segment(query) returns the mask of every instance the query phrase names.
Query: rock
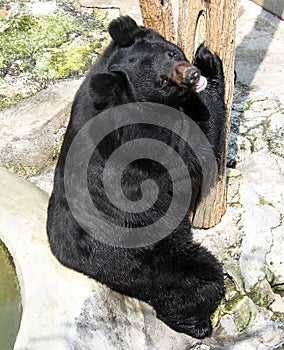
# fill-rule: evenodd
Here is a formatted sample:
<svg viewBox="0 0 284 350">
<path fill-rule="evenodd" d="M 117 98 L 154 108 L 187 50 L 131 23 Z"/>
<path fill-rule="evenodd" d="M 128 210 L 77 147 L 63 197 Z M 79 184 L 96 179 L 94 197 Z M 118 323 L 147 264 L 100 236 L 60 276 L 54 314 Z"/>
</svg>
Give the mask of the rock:
<svg viewBox="0 0 284 350">
<path fill-rule="evenodd" d="M 71 348 L 81 350 L 141 350 L 145 349 L 182 350 L 191 345 L 195 344 L 197 340 L 173 331 L 156 318 L 155 313 L 149 306 L 134 299 L 124 296 L 111 290 L 107 287 L 81 274 L 62 266 L 52 255 L 48 245 L 45 227 L 48 197 L 45 193 L 26 181 L 0 167 L 0 238 L 8 248 L 14 260 L 21 290 L 23 309 L 22 319 L 14 350 L 26 349 L 35 350 L 66 350 Z"/>
<path fill-rule="evenodd" d="M 264 347 L 269 350 L 272 349 L 276 349 L 280 350 L 283 349 L 283 345 L 284 333 L 283 326 L 278 322 L 270 322 L 265 328 L 258 340 L 260 344 Z"/>
<path fill-rule="evenodd" d="M 284 141 L 283 112 L 281 108 L 281 104 L 280 89 L 283 89 L 284 84 L 281 88 L 277 87 L 269 90 L 251 91 L 242 91 L 240 96 L 236 96 L 232 106 L 231 123 L 231 129 L 229 137 L 227 165 L 234 168 L 237 162 L 243 162 L 251 153 L 262 152 L 275 154 L 283 157 L 284 153 Z M 245 106 L 243 100 L 246 95 L 247 100 Z M 236 89 L 240 89 L 238 85 Z"/>
<path fill-rule="evenodd" d="M 273 208 L 268 206 L 246 208 L 244 215 L 244 228 L 245 234 L 242 243 L 242 251 L 240 259 L 240 266 L 244 280 L 245 288 L 247 292 L 260 280 L 266 278 L 271 280 L 268 267 L 266 264 L 266 255 L 270 250 L 273 243 L 270 230 L 272 225 L 277 224 L 279 219 L 278 212 Z"/>
<path fill-rule="evenodd" d="M 37 94 L 37 95 L 23 101 L 16 106 L 4 110 L 0 112 L 0 165 L 20 171 L 26 170 L 27 176 L 33 175 L 42 169 L 48 166 L 55 156 L 55 152 L 62 137 L 62 133 L 69 118 L 71 106 L 74 96 L 82 80 L 74 80 L 76 81 L 61 82 Z"/>
<path fill-rule="evenodd" d="M 263 162 L 263 154 L 252 154 L 239 168 L 243 176 L 240 187 L 240 201 L 244 210 L 242 217 L 243 223 L 243 229 L 245 233 L 242 243 L 242 251 L 240 259 L 240 265 L 246 290 L 248 291 L 260 280 L 267 279 L 270 283 L 273 278 L 271 267 L 275 261 L 276 266 L 280 268 L 280 264 L 276 264 L 277 258 L 277 255 L 271 255 L 271 260 L 268 265 L 265 260 L 272 249 L 278 250 L 280 255 L 280 243 L 273 240 L 273 231 L 280 225 L 283 208 L 283 187 L 284 175 L 279 167 L 275 158 L 266 154 L 265 162 Z M 273 186 L 266 186 L 270 183 L 273 178 Z M 283 274 L 282 269 L 279 269 L 279 275 Z"/>
<path fill-rule="evenodd" d="M 254 350 L 255 349 L 267 350 L 276 349 L 283 349 L 277 347 L 283 345 L 284 332 L 282 328 L 280 323 L 271 321 L 267 321 L 265 325 L 253 328 L 248 334 L 240 337 L 239 336 L 235 346 L 230 347 L 230 349 L 236 350 L 250 349 Z"/>
<path fill-rule="evenodd" d="M 4 0 L 5 4 L 0 6 L 0 11 L 4 7 L 3 14 L 0 18 L 1 33 L 0 40 L 0 94 L 1 98 L 0 109 L 16 104 L 24 98 L 30 97 L 58 79 L 78 78 L 84 75 L 94 62 L 109 39 L 106 30 L 107 22 L 94 17 L 93 13 L 89 15 L 75 8 L 69 0 L 43 1 L 25 1 L 15 2 Z"/>
<path fill-rule="evenodd" d="M 31 10 L 31 14 L 36 15 L 45 15 L 50 13 L 54 13 L 57 9 L 58 7 L 55 1 L 44 2 L 42 1 L 37 1 L 39 2 L 31 3 L 30 6 Z"/>
<path fill-rule="evenodd" d="M 274 301 L 270 306 L 271 311 L 275 313 L 283 313 L 284 315 L 284 298 L 280 296 L 282 295 L 276 294 L 274 296 L 275 300 Z"/>
<path fill-rule="evenodd" d="M 259 338 L 264 337 L 268 330 L 272 328 L 275 330 L 279 327 L 271 322 L 272 312 L 265 309 L 254 304 L 252 300 L 247 295 L 238 295 L 232 300 L 224 304 L 222 314 L 219 325 L 213 334 L 213 337 L 216 345 L 223 345 L 222 349 L 229 349 L 234 348 L 234 344 L 245 339 L 249 339 L 248 344 L 253 344 L 254 341 L 259 342 Z M 281 333 L 281 326 L 280 331 Z"/>
<path fill-rule="evenodd" d="M 203 344 L 198 344 L 192 347 L 190 347 L 190 350 L 210 350 L 211 348 L 210 346 Z"/>
<path fill-rule="evenodd" d="M 269 267 L 270 271 L 272 272 L 274 277 L 273 280 L 273 285 L 281 287 L 281 284 L 284 291 L 284 256 L 283 251 L 284 243 L 283 226 L 284 225 L 279 222 L 279 226 L 271 230 L 273 242 L 272 246 L 269 252 L 266 257 L 266 262 Z"/>
<path fill-rule="evenodd" d="M 228 302 L 236 298 L 238 294 L 238 291 L 236 290 L 236 286 L 234 282 L 233 283 L 233 278 L 226 277 L 225 280 L 225 290 L 226 288 L 225 300 Z"/>
<path fill-rule="evenodd" d="M 275 299 L 275 295 L 270 285 L 267 280 L 263 280 L 258 282 L 252 289 L 250 295 L 254 303 L 259 306 L 266 307 L 270 306 L 273 303 Z"/>
<path fill-rule="evenodd" d="M 235 288 L 237 292 L 242 292 L 243 294 L 245 290 L 244 287 L 244 280 L 241 269 L 239 264 L 236 260 L 236 256 L 231 257 L 227 255 L 223 261 L 224 267 L 224 272 L 231 278 L 234 283 Z M 237 252 L 238 251 L 240 249 L 236 248 Z"/>
<path fill-rule="evenodd" d="M 227 184 L 228 182 L 227 191 L 227 202 L 229 206 L 237 207 L 241 207 L 240 202 L 240 193 L 239 195 L 240 181 L 242 175 L 239 170 L 235 169 L 228 168 L 227 171 Z"/>
<path fill-rule="evenodd" d="M 104 11 L 108 13 L 108 16 L 114 10 L 116 10 L 116 15 L 128 15 L 132 17 L 139 25 L 142 25 L 142 19 L 140 10 L 139 3 L 138 1 L 128 0 L 126 0 L 118 2 L 115 0 L 79 0 L 80 5 L 84 8 L 93 8 L 97 11 Z"/>
<path fill-rule="evenodd" d="M 240 295 L 234 299 L 226 305 L 225 312 L 227 313 L 229 312 L 233 319 L 238 331 L 242 333 L 245 329 L 249 334 L 249 332 L 258 330 L 266 327 L 270 322 L 272 316 L 272 312 L 262 307 L 259 307 L 253 303 L 253 302 L 248 296 L 244 295 Z"/>
<path fill-rule="evenodd" d="M 247 139 L 249 142 L 247 149 L 250 153 L 257 152 L 262 150 L 276 154 L 283 157 L 284 140 L 283 114 L 281 111 L 281 103 L 276 92 L 279 89 L 274 89 L 268 93 L 258 92 L 251 92 L 249 95 L 249 102 L 248 107 L 243 111 L 242 122 L 239 129 L 239 133 L 241 137 Z"/>
<path fill-rule="evenodd" d="M 233 168 L 236 166 L 236 162 L 238 150 L 237 143 L 238 134 L 231 131 L 228 138 L 228 146 L 227 163 L 227 167 L 232 168 Z"/>
<path fill-rule="evenodd" d="M 51 195 L 53 187 L 53 180 L 54 176 L 55 164 L 53 164 L 48 167 L 42 172 L 37 175 L 30 177 L 27 180 L 35 185 L 39 188 L 44 191 L 48 194 Z"/>
<path fill-rule="evenodd" d="M 238 330 L 233 317 L 231 315 L 227 314 L 221 318 L 220 324 L 217 330 L 216 331 L 217 335 L 218 333 L 222 334 L 222 337 L 229 337 L 236 336 L 238 332 Z"/>
<path fill-rule="evenodd" d="M 269 121 L 269 126 L 266 131 L 266 136 L 270 151 L 273 153 L 278 155 L 284 158 L 284 128 L 283 117 L 283 113 L 279 112 L 281 113 L 276 113 L 272 115 Z"/>
<path fill-rule="evenodd" d="M 253 312 L 254 306 L 251 300 L 246 296 L 239 296 L 230 303 L 228 304 L 226 308 L 230 313 L 232 316 L 238 332 L 242 332 L 243 331 L 247 328 L 253 317 Z"/>
<path fill-rule="evenodd" d="M 271 14 L 265 11 L 259 6 L 250 1 L 242 0 L 239 1 L 237 33 L 236 43 L 235 67 L 239 80 L 244 84 L 254 86 L 260 89 L 266 88 L 270 88 L 283 85 L 284 81 L 283 68 L 283 55 L 284 43 L 282 39 L 284 34 L 284 22 L 280 20 Z"/>
</svg>

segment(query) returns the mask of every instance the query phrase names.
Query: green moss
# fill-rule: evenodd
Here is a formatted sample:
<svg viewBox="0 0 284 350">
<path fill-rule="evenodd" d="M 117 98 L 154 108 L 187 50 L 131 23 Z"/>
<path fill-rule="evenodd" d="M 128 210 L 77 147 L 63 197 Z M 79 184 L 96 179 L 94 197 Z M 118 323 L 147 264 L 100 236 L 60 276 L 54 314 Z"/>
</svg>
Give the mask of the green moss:
<svg viewBox="0 0 284 350">
<path fill-rule="evenodd" d="M 26 94 L 15 94 L 11 96 L 7 96 L 7 95 L 0 94 L 0 110 L 4 109 L 5 108 L 9 107 L 16 104 L 25 98 L 27 98 L 31 96 L 33 94 L 29 93 L 24 93 Z"/>
<path fill-rule="evenodd" d="M 239 294 L 239 292 L 238 292 L 235 284 L 233 280 L 233 279 L 228 276 L 227 276 L 224 281 L 225 285 L 226 295 L 225 294 L 225 299 L 227 302 L 228 303 L 236 298 Z"/>
<path fill-rule="evenodd" d="M 22 15 L 0 20 L 0 24 L 2 28 L 0 39 L 1 52 L 0 57 L 0 62 L 3 71 L 3 65 L 7 68 L 12 64 L 14 59 L 23 58 L 27 56 L 34 55 L 41 56 L 38 54 L 48 48 L 52 51 L 53 55 L 62 51 L 61 57 L 67 48 L 65 43 L 73 41 L 72 36 L 82 38 L 82 46 L 81 50 L 86 52 L 86 47 L 89 47 L 88 52 L 99 46 L 98 42 L 94 45 L 90 44 L 94 41 L 94 36 L 97 32 L 94 23 L 88 23 L 91 28 L 87 28 L 82 21 L 70 17 L 66 18 L 66 15 L 61 12 L 56 14 L 43 16 L 44 15 Z M 73 65 L 74 72 L 78 70 L 76 66 Z M 89 45 L 85 45 L 87 41 Z M 82 57 L 85 58 L 84 54 Z"/>
<path fill-rule="evenodd" d="M 264 197 L 260 197 L 259 200 L 259 204 L 262 205 L 268 205 L 273 207 L 273 204 L 270 202 L 266 201 Z"/>
<path fill-rule="evenodd" d="M 246 297 L 243 295 L 238 294 L 235 298 L 228 303 L 226 304 L 225 309 L 224 311 L 228 313 L 230 313 L 237 305 L 239 303 Z"/>
<path fill-rule="evenodd" d="M 238 178 L 242 177 L 242 173 L 239 170 L 231 168 L 227 168 L 226 171 L 228 179 L 229 178 Z"/>
<path fill-rule="evenodd" d="M 255 151 L 255 144 L 257 140 L 257 137 L 252 137 L 247 140 L 250 142 L 250 149 L 251 153 L 254 153 Z"/>
<path fill-rule="evenodd" d="M 84 43 L 70 42 L 62 44 L 59 48 L 52 48 L 43 50 L 37 55 L 35 72 L 36 71 L 40 77 L 44 78 L 48 78 L 48 77 L 57 79 L 59 78 L 72 76 L 75 73 L 79 74 L 83 74 L 86 70 L 90 68 L 95 58 L 96 49 L 101 47 L 100 41 L 96 41 L 92 43 Z"/>
<path fill-rule="evenodd" d="M 59 156 L 63 142 L 66 129 L 64 127 L 60 129 L 59 129 L 54 142 L 53 153 L 52 159 L 55 160 L 57 160 Z"/>
<path fill-rule="evenodd" d="M 220 322 L 220 320 L 223 314 L 224 305 L 223 301 L 217 308 L 211 316 L 210 318 L 212 325 L 214 328 L 217 327 Z"/>
<path fill-rule="evenodd" d="M 26 13 L 19 14 L 15 16 L 0 18 L 0 88 L 1 100 L 0 109 L 10 106 L 44 88 L 46 84 L 57 79 L 82 76 L 91 66 L 107 43 L 106 39 L 107 35 L 105 24 L 72 9 L 57 8 L 56 12 L 45 15 L 33 15 Z M 13 83 L 13 79 L 21 82 L 11 90 L 8 85 Z"/>
<path fill-rule="evenodd" d="M 90 57 L 87 56 L 93 51 L 99 43 L 95 43 L 94 45 L 82 45 L 80 46 L 68 45 L 67 49 L 61 60 L 58 61 L 58 76 L 69 75 L 74 71 L 81 72 L 85 72 L 86 66 L 90 66 L 92 62 L 91 61 Z"/>
<path fill-rule="evenodd" d="M 270 285 L 267 280 L 263 280 L 261 281 L 260 281 L 251 289 L 250 296 L 253 302 L 257 305 L 262 307 L 266 307 L 266 308 L 272 304 L 275 299 L 275 297 L 272 289 Z"/>
<path fill-rule="evenodd" d="M 230 303 L 226 305 L 225 312 L 230 313 L 233 317 L 234 321 L 239 332 L 241 332 L 245 330 L 248 326 L 252 318 L 253 314 L 253 309 L 252 311 L 253 304 L 250 299 L 246 296 L 242 295 L 238 295 L 237 297 L 233 299 Z"/>
<path fill-rule="evenodd" d="M 253 102 L 252 100 L 248 99 L 247 101 L 246 99 L 246 103 L 245 106 L 244 111 L 246 111 L 250 109 Z"/>
<path fill-rule="evenodd" d="M 29 178 L 29 177 L 37 175 L 40 171 L 42 169 L 39 169 L 33 166 L 28 166 L 22 163 L 16 163 L 14 164 L 11 163 L 7 164 L 1 164 L 1 166 L 14 173 L 24 178 Z"/>
<path fill-rule="evenodd" d="M 280 291 L 284 291 L 284 283 L 280 284 L 278 284 L 273 286 L 273 288 L 274 290 L 279 292 Z M 283 292 L 283 296 L 284 298 L 284 294 Z"/>
</svg>

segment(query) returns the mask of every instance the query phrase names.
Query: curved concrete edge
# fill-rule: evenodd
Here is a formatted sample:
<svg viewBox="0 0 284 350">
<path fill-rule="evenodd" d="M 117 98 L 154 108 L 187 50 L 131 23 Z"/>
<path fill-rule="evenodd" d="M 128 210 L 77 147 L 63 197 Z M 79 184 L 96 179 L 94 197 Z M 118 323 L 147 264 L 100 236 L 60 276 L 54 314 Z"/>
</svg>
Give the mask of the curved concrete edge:
<svg viewBox="0 0 284 350">
<path fill-rule="evenodd" d="M 0 238 L 4 243 L 13 257 L 21 290 L 23 310 L 22 319 L 14 350 L 136 350 L 153 350 L 158 349 L 169 350 L 184 349 L 188 346 L 195 344 L 197 340 L 172 330 L 156 318 L 156 314 L 150 306 L 135 299 L 127 297 L 113 291 L 100 283 L 61 265 L 52 254 L 49 248 L 46 232 L 46 217 L 48 201 L 47 194 L 26 181 L 4 169 L 0 168 Z"/>
<path fill-rule="evenodd" d="M 0 169 L 0 237 L 10 252 L 14 260 L 21 290 L 23 311 L 21 324 L 14 349 L 57 350 L 70 349 L 68 334 L 73 331 L 71 324 L 80 313 L 84 302 L 92 290 L 98 287 L 97 283 L 80 274 L 61 266 L 50 252 L 45 230 L 48 196 L 29 183 L 4 169 Z"/>
</svg>

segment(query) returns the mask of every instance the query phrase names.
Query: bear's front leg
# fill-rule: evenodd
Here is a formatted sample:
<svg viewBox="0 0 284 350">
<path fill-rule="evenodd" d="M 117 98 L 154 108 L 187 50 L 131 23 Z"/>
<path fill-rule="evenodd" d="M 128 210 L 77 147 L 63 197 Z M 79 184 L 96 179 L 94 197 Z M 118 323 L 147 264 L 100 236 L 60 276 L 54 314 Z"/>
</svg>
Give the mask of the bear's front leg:
<svg viewBox="0 0 284 350">
<path fill-rule="evenodd" d="M 218 55 L 211 53 L 202 43 L 198 48 L 195 55 L 193 60 L 193 64 L 201 71 L 201 74 L 209 80 L 209 83 L 213 84 L 216 89 L 217 87 L 220 96 L 224 97 L 224 77 L 222 61 Z"/>
<path fill-rule="evenodd" d="M 181 106 L 184 112 L 195 121 L 196 121 L 208 139 L 211 146 L 215 154 L 219 169 L 223 159 L 225 146 L 224 147 L 225 137 L 224 133 L 226 129 L 226 111 L 224 99 L 224 77 L 222 63 L 221 59 L 216 55 L 211 53 L 204 45 L 200 45 L 196 52 L 193 63 L 200 70 L 202 75 L 207 79 L 207 86 L 203 91 L 192 94 L 188 98 Z"/>
</svg>

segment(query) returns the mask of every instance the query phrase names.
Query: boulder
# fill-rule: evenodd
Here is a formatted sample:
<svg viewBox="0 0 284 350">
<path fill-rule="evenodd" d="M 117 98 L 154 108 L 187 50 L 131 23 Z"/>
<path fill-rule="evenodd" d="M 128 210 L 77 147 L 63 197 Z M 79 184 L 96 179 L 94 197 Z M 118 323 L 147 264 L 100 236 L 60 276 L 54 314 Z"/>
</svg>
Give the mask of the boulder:
<svg viewBox="0 0 284 350">
<path fill-rule="evenodd" d="M 29 176 L 48 166 L 58 151 L 64 128 L 69 118 L 71 106 L 74 96 L 82 80 L 76 80 L 61 82 L 42 91 L 36 95 L 28 99 L 24 100 L 14 107 L 8 108 L 0 112 L 0 165 L 5 167 L 14 169 L 24 175 Z"/>
</svg>

